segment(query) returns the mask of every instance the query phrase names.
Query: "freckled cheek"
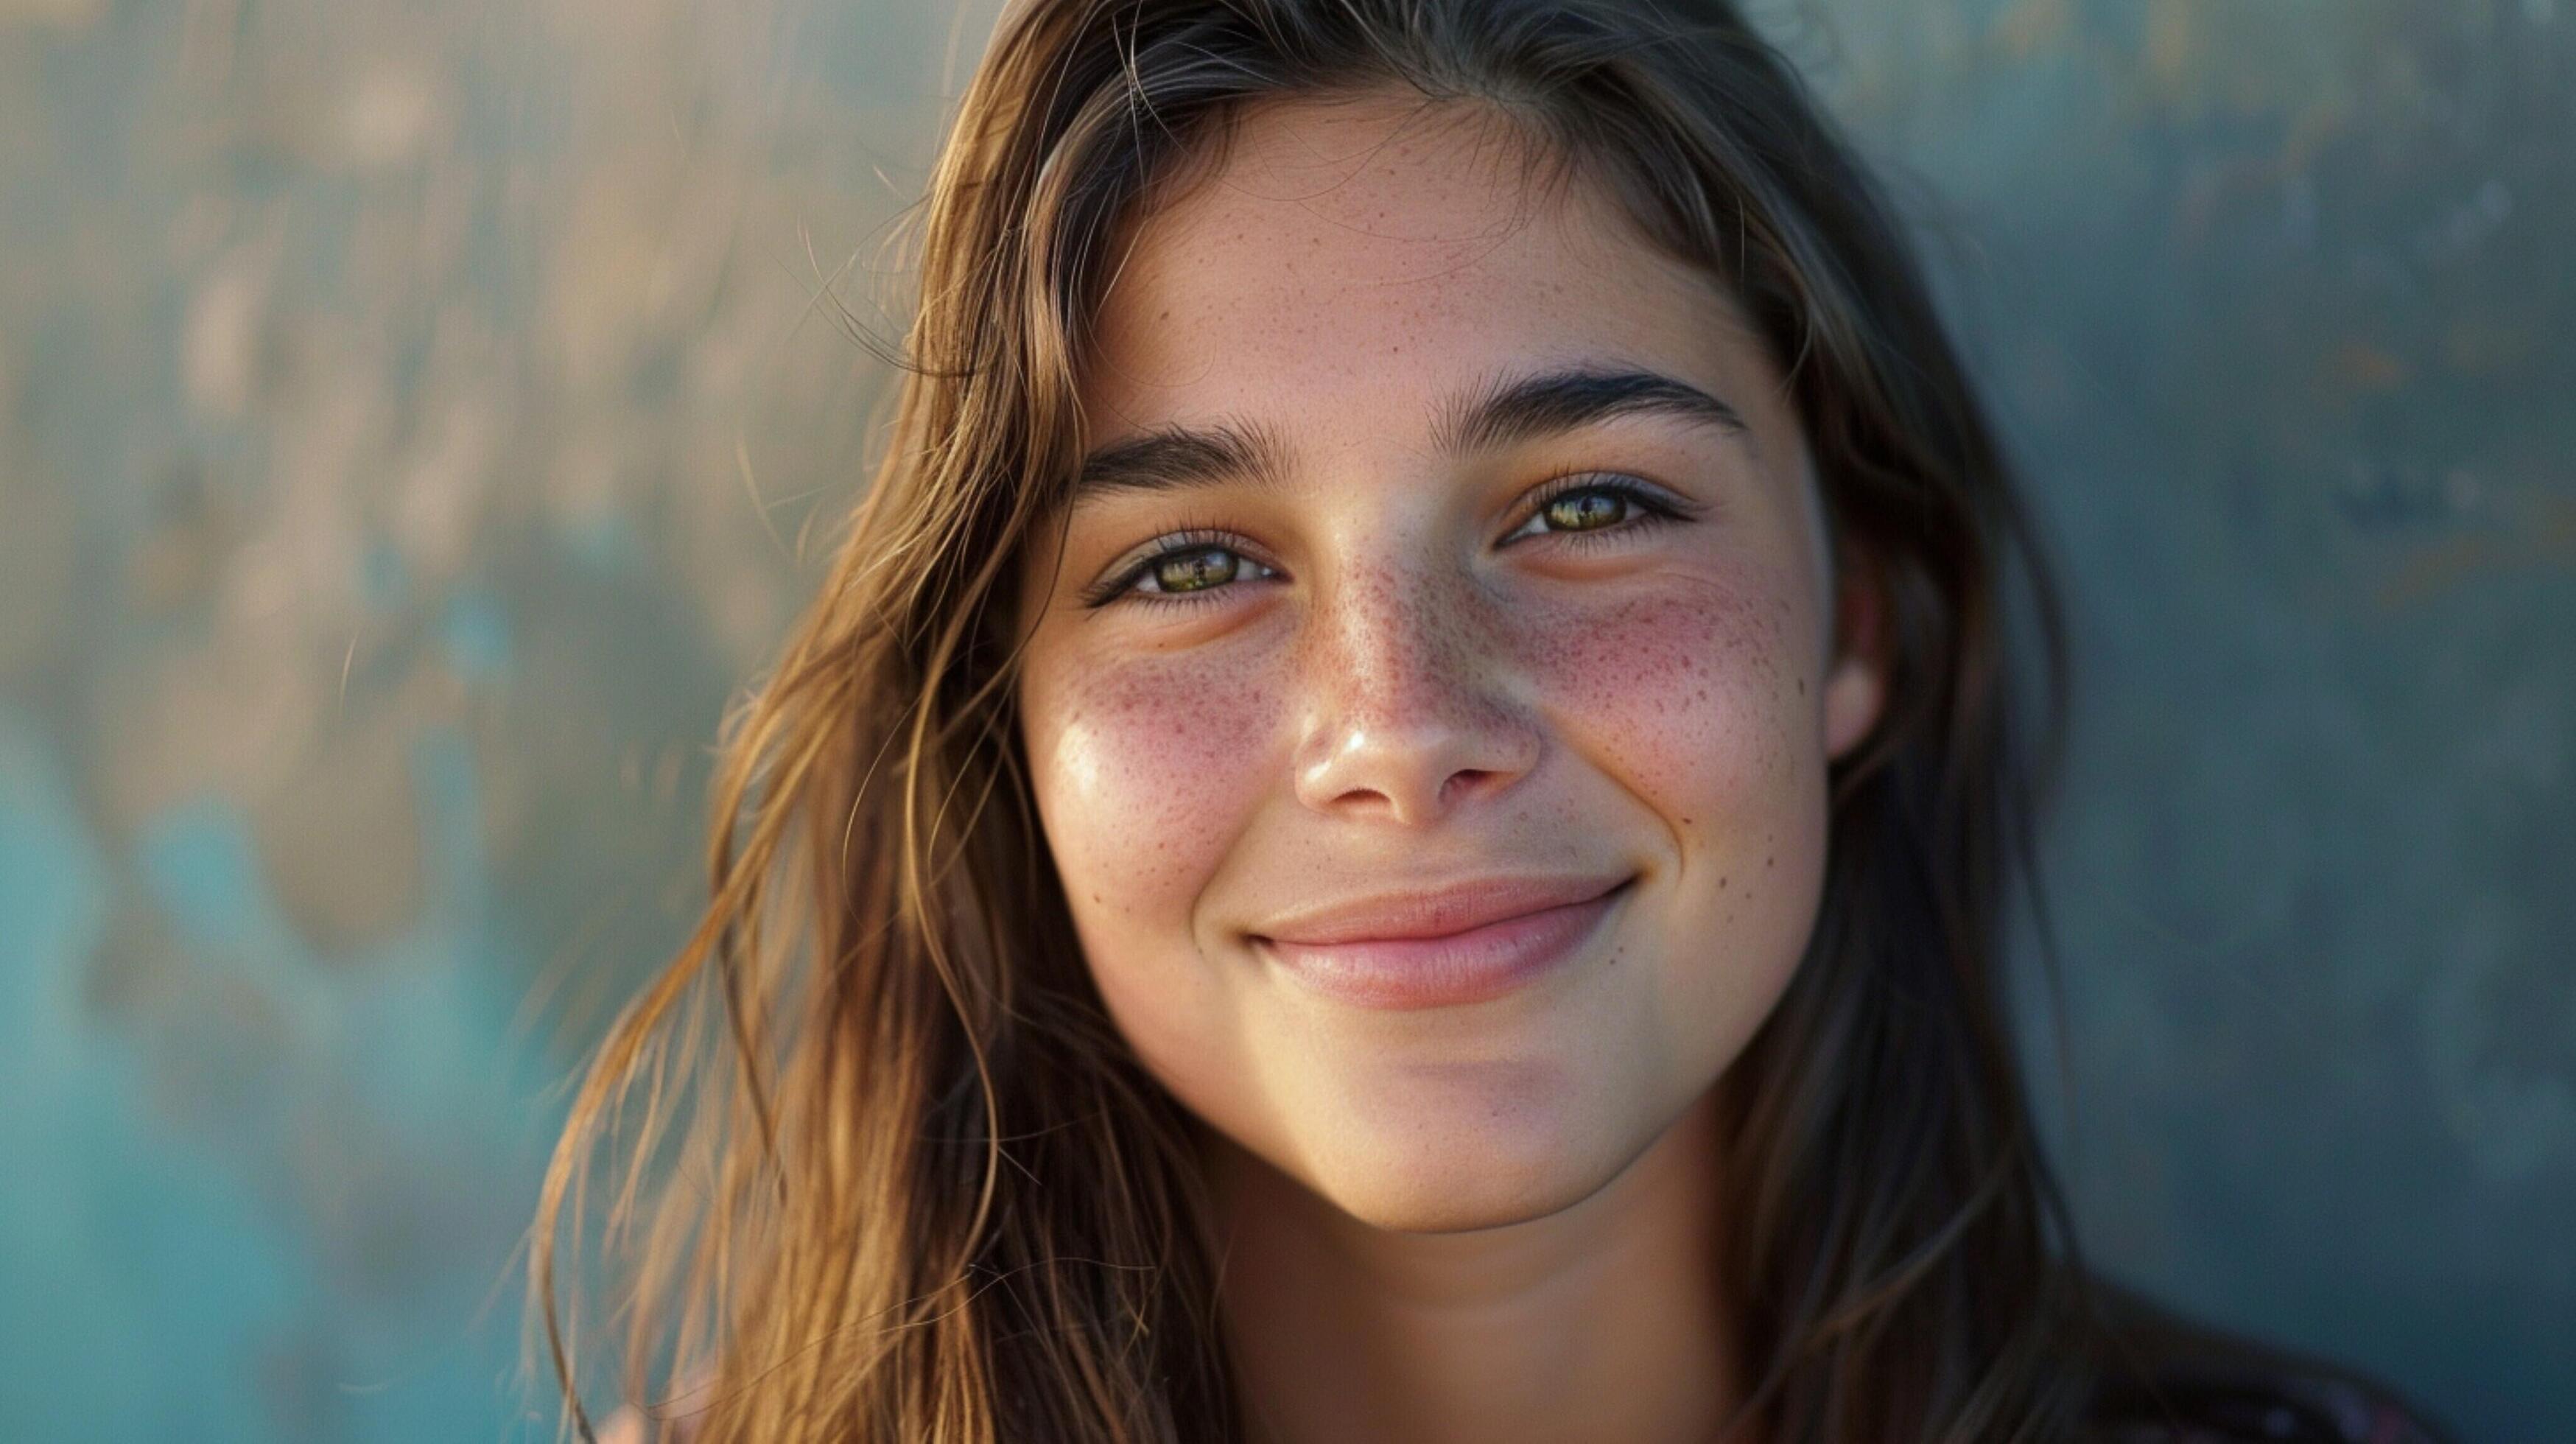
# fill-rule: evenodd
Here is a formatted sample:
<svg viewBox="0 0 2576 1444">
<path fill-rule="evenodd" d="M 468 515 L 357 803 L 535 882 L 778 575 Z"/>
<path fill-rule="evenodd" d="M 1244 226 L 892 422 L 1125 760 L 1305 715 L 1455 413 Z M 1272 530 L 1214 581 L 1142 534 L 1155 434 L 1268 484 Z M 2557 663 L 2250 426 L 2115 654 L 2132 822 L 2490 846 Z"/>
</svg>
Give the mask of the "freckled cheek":
<svg viewBox="0 0 2576 1444">
<path fill-rule="evenodd" d="M 1088 926 L 1186 930 L 1190 908 L 1260 800 L 1278 702 L 1260 671 L 1200 655 L 1185 660 L 1137 659 L 1072 666 L 1030 700 L 1027 741 L 1050 843 L 1076 914 Z"/>
<path fill-rule="evenodd" d="M 1801 776 L 1805 710 L 1815 683 L 1794 653 L 1794 607 L 1781 592 L 1695 580 L 1609 603 L 1575 602 L 1543 609 L 1522 632 L 1523 666 L 1570 746 L 1587 753 L 1679 827 L 1732 829 L 1769 807 Z"/>
</svg>

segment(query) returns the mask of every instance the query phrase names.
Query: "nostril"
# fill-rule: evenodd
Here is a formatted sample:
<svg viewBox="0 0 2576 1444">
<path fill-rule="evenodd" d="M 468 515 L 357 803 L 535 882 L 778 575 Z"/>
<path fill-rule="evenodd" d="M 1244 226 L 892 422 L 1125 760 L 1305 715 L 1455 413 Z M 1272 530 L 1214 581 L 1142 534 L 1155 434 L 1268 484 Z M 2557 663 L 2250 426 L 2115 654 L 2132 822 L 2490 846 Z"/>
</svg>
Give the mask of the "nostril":
<svg viewBox="0 0 2576 1444">
<path fill-rule="evenodd" d="M 1445 803 L 1457 795 L 1472 793 L 1496 774 L 1490 771 L 1481 769 L 1462 769 L 1445 780 L 1441 790 L 1441 798 Z"/>
<path fill-rule="evenodd" d="M 1517 763 L 1511 766 L 1459 769 L 1444 781 L 1437 791 L 1434 803 L 1434 811 L 1443 811 L 1492 799 L 1512 791 L 1531 770 L 1533 763 Z"/>
</svg>

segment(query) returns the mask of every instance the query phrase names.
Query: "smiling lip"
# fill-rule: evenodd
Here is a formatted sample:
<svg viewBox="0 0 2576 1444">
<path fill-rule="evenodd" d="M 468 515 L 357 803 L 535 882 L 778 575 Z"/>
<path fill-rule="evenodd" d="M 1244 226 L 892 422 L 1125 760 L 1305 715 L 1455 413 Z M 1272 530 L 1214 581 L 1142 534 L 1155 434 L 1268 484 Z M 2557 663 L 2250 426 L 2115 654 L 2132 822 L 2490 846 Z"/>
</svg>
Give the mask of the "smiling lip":
<svg viewBox="0 0 2576 1444">
<path fill-rule="evenodd" d="M 1624 893 L 1630 878 L 1517 878 L 1492 879 L 1431 892 L 1377 898 L 1353 906 L 1310 914 L 1253 937 L 1256 950 L 1302 984 L 1339 1001 L 1380 1009 L 1417 1009 L 1485 1001 L 1521 986 L 1569 956 Z"/>
</svg>

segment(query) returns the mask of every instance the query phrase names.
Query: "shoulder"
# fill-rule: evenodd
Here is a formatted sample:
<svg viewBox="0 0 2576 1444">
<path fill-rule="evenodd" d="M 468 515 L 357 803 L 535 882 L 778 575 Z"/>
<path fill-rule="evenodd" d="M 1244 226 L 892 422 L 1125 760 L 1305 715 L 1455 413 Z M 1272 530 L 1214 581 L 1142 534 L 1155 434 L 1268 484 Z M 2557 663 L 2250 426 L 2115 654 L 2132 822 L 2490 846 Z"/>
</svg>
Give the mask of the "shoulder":
<svg viewBox="0 0 2576 1444">
<path fill-rule="evenodd" d="M 2350 1370 L 2193 1324 L 2128 1291 L 2104 1287 L 2105 1341 L 2098 1364 L 2099 1382 L 2089 1414 L 2091 1436 L 2105 1444 L 2443 1444 L 2445 1436 L 2429 1419 L 2400 1400 L 2391 1390 Z"/>
<path fill-rule="evenodd" d="M 632 1402 L 622 1405 L 603 1421 L 595 1433 L 596 1444 L 690 1444 L 701 1432 L 701 1417 L 711 1404 L 717 1374 L 712 1364 L 703 1364 L 689 1371 L 669 1399 L 646 1408 Z"/>
<path fill-rule="evenodd" d="M 667 1421 L 661 1434 L 652 1434 L 646 1416 L 632 1404 L 622 1406 L 605 1419 L 595 1432 L 596 1444 L 689 1444 L 699 1431 L 691 1418 L 684 1416 Z"/>
</svg>

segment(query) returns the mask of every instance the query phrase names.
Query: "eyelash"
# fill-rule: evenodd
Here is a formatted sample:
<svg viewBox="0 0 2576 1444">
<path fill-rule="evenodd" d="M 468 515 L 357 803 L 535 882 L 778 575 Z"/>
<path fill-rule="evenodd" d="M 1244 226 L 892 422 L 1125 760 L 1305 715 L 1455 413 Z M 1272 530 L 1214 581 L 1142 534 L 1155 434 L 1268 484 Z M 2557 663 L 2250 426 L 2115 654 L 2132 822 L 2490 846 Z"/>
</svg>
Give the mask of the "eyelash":
<svg viewBox="0 0 2576 1444">
<path fill-rule="evenodd" d="M 1598 492 L 1619 497 L 1635 509 L 1633 517 L 1612 526 L 1575 531 L 1539 532 L 1580 548 L 1602 545 L 1628 534 L 1695 517 L 1699 508 L 1676 501 L 1638 479 L 1617 473 L 1577 472 L 1544 483 L 1508 536 L 1515 536 L 1557 500 L 1569 494 Z M 1159 607 L 1187 607 L 1212 601 L 1236 584 L 1232 581 L 1192 591 L 1176 593 L 1143 592 L 1135 589 L 1158 565 L 1175 556 L 1210 550 L 1230 551 L 1252 566 L 1268 568 L 1247 554 L 1239 544 L 1242 539 L 1219 530 L 1184 528 L 1157 539 L 1157 549 L 1081 593 L 1082 602 L 1089 609 L 1130 602 Z"/>
</svg>

